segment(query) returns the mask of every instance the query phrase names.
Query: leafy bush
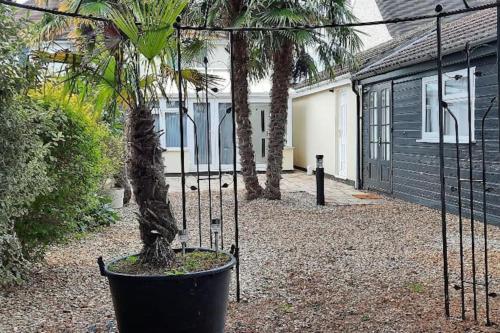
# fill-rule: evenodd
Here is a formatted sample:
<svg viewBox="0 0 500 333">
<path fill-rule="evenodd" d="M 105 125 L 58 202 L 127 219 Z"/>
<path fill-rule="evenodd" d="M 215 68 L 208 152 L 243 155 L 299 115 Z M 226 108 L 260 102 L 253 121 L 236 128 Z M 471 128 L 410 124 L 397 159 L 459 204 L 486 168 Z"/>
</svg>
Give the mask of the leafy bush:
<svg viewBox="0 0 500 333">
<path fill-rule="evenodd" d="M 25 94 L 30 85 L 37 68 L 32 63 L 27 61 L 24 37 L 21 33 L 23 26 L 20 22 L 16 21 L 12 11 L 0 5 L 0 141 L 0 285 L 15 283 L 20 280 L 26 265 L 26 261 L 22 255 L 20 242 L 14 230 L 14 218 L 21 216 L 26 213 L 31 202 L 35 200 L 37 196 L 50 190 L 50 182 L 48 176 L 48 166 L 46 161 L 50 148 L 39 136 L 39 132 L 43 131 L 44 115 L 39 113 L 36 107 Z"/>
<path fill-rule="evenodd" d="M 25 256 L 31 259 L 38 257 L 42 254 L 45 246 L 53 242 L 64 238 L 68 233 L 85 231 L 100 224 L 108 224 L 114 219 L 112 214 L 108 213 L 102 200 L 98 194 L 105 176 L 113 169 L 113 160 L 106 156 L 105 151 L 110 134 L 107 128 L 93 118 L 90 105 L 75 97 L 68 98 L 62 90 L 47 86 L 41 91 L 31 94 L 41 112 L 46 113 L 48 119 L 44 133 L 39 133 L 45 144 L 49 146 L 50 151 L 47 161 L 49 165 L 47 172 L 54 187 L 51 191 L 37 197 L 35 201 L 30 205 L 28 213 L 16 221 L 16 231 L 22 243 Z"/>
<path fill-rule="evenodd" d="M 122 174 L 126 158 L 125 141 L 123 135 L 123 130 L 119 131 L 115 131 L 105 139 L 104 144 L 104 152 L 105 156 L 109 159 L 108 165 L 104 172 L 105 177 L 113 180 L 118 184 Z"/>
</svg>

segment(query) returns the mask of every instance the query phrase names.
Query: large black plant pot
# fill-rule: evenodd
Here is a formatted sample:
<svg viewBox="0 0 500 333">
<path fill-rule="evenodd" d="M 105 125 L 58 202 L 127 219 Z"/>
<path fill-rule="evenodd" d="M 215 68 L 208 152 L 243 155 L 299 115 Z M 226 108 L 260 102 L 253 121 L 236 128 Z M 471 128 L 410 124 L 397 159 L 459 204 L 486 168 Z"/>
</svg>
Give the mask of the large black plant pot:
<svg viewBox="0 0 500 333">
<path fill-rule="evenodd" d="M 105 267 L 100 258 L 101 273 L 108 277 L 118 326 L 119 333 L 224 333 L 225 318 L 227 309 L 230 279 L 230 273 L 236 262 L 235 258 L 230 254 L 230 260 L 225 266 L 208 271 L 182 275 L 162 276 L 139 276 L 116 273 L 109 270 L 110 262 Z M 212 251 L 205 249 L 187 249 L 188 253 L 196 250 L 203 251 Z"/>
</svg>

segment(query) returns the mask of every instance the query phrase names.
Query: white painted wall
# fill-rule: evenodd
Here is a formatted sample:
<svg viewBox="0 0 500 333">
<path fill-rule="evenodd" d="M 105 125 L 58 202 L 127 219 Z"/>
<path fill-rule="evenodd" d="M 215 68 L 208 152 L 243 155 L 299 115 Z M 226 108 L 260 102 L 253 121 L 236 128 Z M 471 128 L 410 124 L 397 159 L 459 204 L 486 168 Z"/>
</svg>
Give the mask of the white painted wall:
<svg viewBox="0 0 500 333">
<path fill-rule="evenodd" d="M 305 169 L 309 164 L 315 168 L 317 154 L 324 155 L 324 162 L 325 172 L 330 175 L 339 176 L 338 150 L 339 146 L 339 126 L 340 96 L 344 92 L 348 106 L 347 119 L 347 179 L 355 181 L 356 176 L 356 96 L 352 91 L 350 80 L 342 80 L 343 84 L 333 88 L 333 92 L 329 91 L 332 86 L 312 87 L 293 98 L 293 128 L 294 160 L 295 165 Z"/>
</svg>

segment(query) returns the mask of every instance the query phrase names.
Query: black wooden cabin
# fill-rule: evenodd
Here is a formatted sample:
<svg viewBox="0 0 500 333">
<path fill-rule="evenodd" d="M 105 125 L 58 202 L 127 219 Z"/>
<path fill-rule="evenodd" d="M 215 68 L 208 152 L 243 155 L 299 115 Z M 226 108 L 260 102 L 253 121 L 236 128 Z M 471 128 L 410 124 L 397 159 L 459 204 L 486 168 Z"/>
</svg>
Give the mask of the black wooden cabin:
<svg viewBox="0 0 500 333">
<path fill-rule="evenodd" d="M 436 53 L 436 28 L 424 27 L 421 34 L 355 74 L 356 83 L 362 92 L 361 149 L 360 174 L 362 187 L 391 194 L 395 197 L 434 208 L 440 209 L 440 197 L 437 74 Z M 474 207 L 476 219 L 482 220 L 482 164 L 483 152 L 480 145 L 484 136 L 486 147 L 485 151 L 488 215 L 488 221 L 500 225 L 500 167 L 499 126 L 496 102 L 492 103 L 492 99 L 496 97 L 498 89 L 496 43 L 496 10 L 486 10 L 469 15 L 443 25 L 443 41 L 444 67 L 443 84 L 444 98 L 450 110 L 458 118 L 460 149 L 460 159 L 464 213 L 468 217 L 470 211 L 468 108 L 468 79 L 470 80 L 473 127 L 472 147 L 474 190 Z M 450 212 L 458 212 L 458 195 L 457 166 L 454 122 L 451 116 L 445 111 L 445 165 L 447 206 Z M 466 58 L 465 48 L 468 42 L 471 47 L 470 79 Z M 485 131 L 481 130 L 483 116 L 492 104 L 492 108 L 485 122 Z"/>
</svg>

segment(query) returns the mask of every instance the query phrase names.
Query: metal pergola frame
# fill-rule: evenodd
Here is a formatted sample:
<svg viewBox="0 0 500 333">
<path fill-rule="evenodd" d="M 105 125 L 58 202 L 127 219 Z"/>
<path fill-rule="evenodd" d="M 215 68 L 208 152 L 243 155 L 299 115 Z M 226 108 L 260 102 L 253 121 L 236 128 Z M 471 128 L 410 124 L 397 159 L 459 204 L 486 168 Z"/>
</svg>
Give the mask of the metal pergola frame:
<svg viewBox="0 0 500 333">
<path fill-rule="evenodd" d="M 228 32 L 230 41 L 231 71 L 231 88 L 232 106 L 230 111 L 232 123 L 233 177 L 234 212 L 234 244 L 231 248 L 231 252 L 236 258 L 236 298 L 239 302 L 241 297 L 240 278 L 240 263 L 238 203 L 237 164 L 236 123 L 234 85 L 234 34 L 242 32 L 262 31 L 266 32 L 300 30 L 332 29 L 344 27 L 358 27 L 400 23 L 433 19 L 436 21 L 438 88 L 439 110 L 439 139 L 440 193 L 442 233 L 442 242 L 444 297 L 444 308 L 446 317 L 451 317 L 450 308 L 448 246 L 446 182 L 444 148 L 444 111 L 448 112 L 454 120 L 456 129 L 457 175 L 459 202 L 460 256 L 461 282 L 454 288 L 461 291 L 461 318 L 466 320 L 466 311 L 464 285 L 464 267 L 462 209 L 462 183 L 468 182 L 470 187 L 472 261 L 473 279 L 472 283 L 473 293 L 473 308 L 474 320 L 478 321 L 477 296 L 477 285 L 484 285 L 485 295 L 486 325 L 491 325 L 489 298 L 497 295 L 489 292 L 487 213 L 486 195 L 489 190 L 487 186 L 486 169 L 485 138 L 482 134 L 482 179 L 473 179 L 472 143 L 472 136 L 473 126 L 470 120 L 472 111 L 470 79 L 471 74 L 471 53 L 475 50 L 467 43 L 465 50 L 468 74 L 468 98 L 469 140 L 468 144 L 469 156 L 469 179 L 460 179 L 460 152 L 458 148 L 458 123 L 453 112 L 443 100 L 443 61 L 442 38 L 442 18 L 494 8 L 497 8 L 497 65 L 498 69 L 496 101 L 500 101 L 500 45 L 498 38 L 500 31 L 500 0 L 495 3 L 472 7 L 464 0 L 464 9 L 446 12 L 441 5 L 435 7 L 436 14 L 420 16 L 397 18 L 378 21 L 341 24 L 284 26 L 280 27 L 235 27 L 205 26 L 183 26 L 179 17 L 175 25 L 177 35 L 177 70 L 181 72 L 182 66 L 181 43 L 183 31 Z M 483 196 L 484 256 L 484 283 L 478 283 L 476 279 L 474 220 L 473 191 L 474 183 L 481 183 Z M 182 222 L 183 230 L 187 231 L 186 202 L 186 175 L 184 161 L 184 130 L 183 118 L 187 110 L 183 103 L 182 78 L 179 74 L 178 90 L 180 125 L 182 201 Z M 72 13 L 11 2 L 7 0 L 0 0 L 0 4 L 57 15 L 75 17 L 104 22 L 110 22 L 105 18 L 78 14 L 78 9 Z M 495 100 L 493 98 L 487 111 L 482 118 L 482 133 L 486 119 L 493 107 Z M 222 187 L 221 174 L 219 169 L 219 190 L 222 194 Z M 498 128 L 500 129 L 500 107 L 497 107 L 498 119 Z M 200 176 L 198 171 L 197 176 L 199 192 Z M 200 244 L 201 242 L 201 218 L 199 218 L 200 228 Z M 205 92 L 208 97 L 208 87 L 204 86 Z M 357 99 L 358 109 L 360 100 L 359 95 Z M 211 179 L 210 172 L 208 178 L 209 183 Z M 211 199 L 211 188 L 208 193 Z M 358 120 L 358 135 L 360 125 Z M 500 130 L 498 139 L 500 145 Z M 205 71 L 207 65 L 205 60 Z"/>
</svg>

